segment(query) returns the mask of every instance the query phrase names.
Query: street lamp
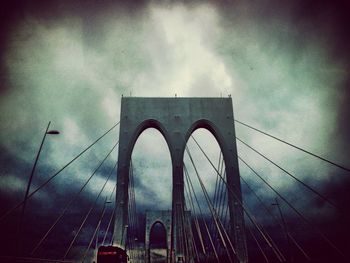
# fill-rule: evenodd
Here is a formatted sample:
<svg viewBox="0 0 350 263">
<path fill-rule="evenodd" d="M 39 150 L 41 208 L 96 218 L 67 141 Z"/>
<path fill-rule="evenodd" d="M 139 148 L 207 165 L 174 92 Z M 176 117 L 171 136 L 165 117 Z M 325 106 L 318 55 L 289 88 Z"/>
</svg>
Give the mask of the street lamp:
<svg viewBox="0 0 350 263">
<path fill-rule="evenodd" d="M 38 151 L 36 157 L 35 161 L 32 168 L 27 187 L 25 195 L 23 202 L 22 209 L 20 217 L 18 232 L 18 250 L 20 254 L 22 254 L 21 247 L 21 233 L 23 226 L 23 222 L 25 211 L 27 201 L 33 177 L 36 167 L 42 148 L 46 137 L 46 135 L 58 135 L 60 131 L 54 130 L 49 130 L 50 125 L 52 121 L 49 121 L 43 137 Z"/>
</svg>

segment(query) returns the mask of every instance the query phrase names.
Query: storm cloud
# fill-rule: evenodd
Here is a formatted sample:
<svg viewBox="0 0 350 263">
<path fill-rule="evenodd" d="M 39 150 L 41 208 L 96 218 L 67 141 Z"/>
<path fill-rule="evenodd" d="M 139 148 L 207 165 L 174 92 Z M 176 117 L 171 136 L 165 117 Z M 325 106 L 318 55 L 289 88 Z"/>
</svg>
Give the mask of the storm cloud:
<svg viewBox="0 0 350 263">
<path fill-rule="evenodd" d="M 235 118 L 247 123 L 345 166 L 349 167 L 350 132 L 349 119 L 349 36 L 347 32 L 349 7 L 344 1 L 279 1 L 267 0 L 258 2 L 236 1 L 141 1 L 50 1 L 16 1 L 12 4 L 4 4 L 0 43 L 0 115 L 1 169 L 0 173 L 1 211 L 5 212 L 23 197 L 29 174 L 44 131 L 49 120 L 52 128 L 60 131 L 60 135 L 47 137 L 39 162 L 32 190 L 59 169 L 112 125 L 118 122 L 121 96 L 159 97 L 209 97 L 232 96 Z M 235 123 L 237 136 L 328 197 L 344 210 L 348 199 L 349 174 Z M 158 204 L 158 209 L 171 209 L 171 163 L 166 142 L 156 130 L 147 130 L 140 137 L 133 153 L 133 160 L 137 208 L 141 212 Z M 48 215 L 54 209 L 62 209 L 67 197 L 77 191 L 118 139 L 118 130 L 114 130 L 102 141 L 34 198 L 35 204 L 46 209 Z M 337 212 L 280 171 L 237 141 L 238 153 L 278 190 L 283 193 L 310 218 L 319 219 L 320 224 L 337 221 Z M 99 190 L 118 157 L 115 150 L 94 180 L 87 188 L 80 204 L 87 206 Z M 214 192 L 215 172 L 190 140 L 189 145 L 210 193 Z M 275 194 L 269 190 L 240 162 L 241 175 L 267 203 L 274 202 Z M 219 162 L 219 148 L 213 136 L 207 131 L 199 130 L 194 133 L 215 164 Z M 245 203 L 255 212 L 259 204 L 242 183 Z M 115 181 L 113 176 L 103 197 L 112 193 Z M 283 206 L 287 217 L 293 222 L 295 214 Z M 77 212 L 83 205 L 74 205 Z"/>
</svg>

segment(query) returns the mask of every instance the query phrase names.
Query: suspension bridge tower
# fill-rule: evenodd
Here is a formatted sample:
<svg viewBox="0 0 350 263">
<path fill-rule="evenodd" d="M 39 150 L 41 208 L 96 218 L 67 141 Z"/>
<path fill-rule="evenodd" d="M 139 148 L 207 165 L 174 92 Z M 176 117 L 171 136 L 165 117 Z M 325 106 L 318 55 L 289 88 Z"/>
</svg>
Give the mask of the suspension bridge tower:
<svg viewBox="0 0 350 263">
<path fill-rule="evenodd" d="M 248 261 L 242 201 L 235 135 L 232 101 L 231 97 L 225 98 L 158 98 L 122 97 L 121 104 L 119 150 L 117 176 L 116 207 L 116 212 L 114 232 L 114 245 L 125 247 L 125 243 L 128 220 L 128 193 L 130 164 L 133 148 L 139 136 L 145 129 L 152 128 L 158 129 L 164 137 L 169 149 L 172 163 L 172 216 L 171 239 L 171 249 L 174 253 L 173 262 L 183 261 L 188 262 L 192 261 L 186 254 L 184 246 L 186 239 L 183 233 L 186 228 L 183 224 L 184 212 L 184 186 L 183 159 L 187 141 L 193 132 L 199 128 L 204 128 L 210 131 L 216 139 L 221 149 L 226 167 L 227 185 L 233 191 L 228 191 L 228 201 L 230 221 L 230 237 L 234 244 L 238 263 Z"/>
</svg>

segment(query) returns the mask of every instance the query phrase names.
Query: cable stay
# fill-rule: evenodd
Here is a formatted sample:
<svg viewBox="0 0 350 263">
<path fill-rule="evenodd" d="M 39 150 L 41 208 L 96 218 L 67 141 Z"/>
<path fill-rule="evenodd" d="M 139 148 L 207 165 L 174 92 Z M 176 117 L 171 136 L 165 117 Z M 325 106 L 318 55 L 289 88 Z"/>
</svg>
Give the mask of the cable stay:
<svg viewBox="0 0 350 263">
<path fill-rule="evenodd" d="M 193 166 L 199 182 L 205 197 L 208 206 L 211 213 L 217 229 L 222 243 L 224 247 L 227 252 L 227 255 L 230 262 L 234 262 L 232 258 L 225 240 L 224 235 L 227 239 L 232 251 L 236 256 L 236 252 L 227 233 L 225 229 L 221 229 L 223 228 L 223 226 L 216 212 L 213 208 L 212 203 L 205 187 L 196 167 L 192 158 L 192 156 L 188 149 L 188 147 L 186 147 L 186 151 L 190 159 Z"/>
<path fill-rule="evenodd" d="M 221 209 L 218 211 L 219 219 L 220 217 L 224 228 L 228 230 L 226 231 L 231 231 L 231 226 L 228 224 L 227 223 L 228 207 L 229 207 L 228 204 L 228 200 L 226 200 L 227 193 L 226 192 L 225 190 L 223 202 L 227 205 L 224 207 L 224 206 L 221 206 Z M 224 208 L 225 208 L 226 212 L 225 216 L 224 214 Z"/>
<path fill-rule="evenodd" d="M 112 246 L 114 242 L 115 234 L 115 232 L 112 232 L 112 236 L 110 242 L 111 247 Z"/>
<path fill-rule="evenodd" d="M 217 211 L 220 207 L 220 205 L 222 198 L 222 188 L 224 188 L 223 184 L 218 175 L 216 175 L 216 182 L 214 194 L 213 202 L 213 206 Z M 222 173 L 224 161 L 222 157 L 222 155 L 221 150 L 219 154 L 218 170 L 221 174 Z M 213 231 L 215 228 L 213 220 L 210 226 L 210 230 Z M 218 233 L 214 233 L 215 237 L 214 240 L 217 236 L 215 235 Z M 217 213 L 220 214 L 220 213 L 221 212 Z"/>
<path fill-rule="evenodd" d="M 274 252 L 276 256 L 281 262 L 285 261 L 285 257 L 284 256 L 272 238 L 269 233 L 266 230 L 265 231 L 263 226 L 257 222 L 256 217 L 254 220 L 257 225 L 264 231 L 264 233 L 269 240 L 272 246 L 270 246 L 271 248 Z M 224 173 L 223 180 L 226 181 L 226 173 Z M 226 217 L 227 215 L 228 209 L 228 205 L 226 211 Z M 246 213 L 248 212 L 246 211 L 245 211 Z"/>
<path fill-rule="evenodd" d="M 230 226 L 229 221 L 229 219 L 227 219 L 228 215 L 229 207 L 227 204 L 224 218 L 224 223 L 227 223 L 224 225 L 228 228 Z"/>
<path fill-rule="evenodd" d="M 220 239 L 227 253 L 229 261 L 233 260 L 232 259 L 225 241 L 225 237 L 229 240 L 228 241 L 234 254 L 236 254 L 236 252 L 232 244 L 230 239 L 229 239 L 225 229 L 224 229 L 222 224 L 218 216 L 216 209 L 214 208 L 207 191 L 204 185 L 202 180 L 199 175 L 197 168 L 194 163 L 191 153 L 190 153 L 188 148 L 186 146 L 186 151 L 190 159 L 195 171 L 199 182 L 203 192 L 206 200 L 214 222 L 214 226 L 218 231 Z M 222 228 L 225 235 L 225 236 L 222 234 L 221 230 Z M 215 240 L 217 236 L 214 236 L 213 240 Z"/>
<path fill-rule="evenodd" d="M 216 175 L 216 181 L 214 195 L 213 200 L 213 204 L 216 209 L 218 206 L 219 201 L 221 197 L 222 189 L 222 181 L 220 180 L 218 175 Z M 221 174 L 222 173 L 223 165 L 224 161 L 222 157 L 222 153 L 220 150 L 219 157 L 218 166 L 218 172 L 219 170 Z"/>
<path fill-rule="evenodd" d="M 98 166 L 93 172 L 80 189 L 71 199 L 51 226 L 37 244 L 34 248 L 30 254 L 33 255 L 41 245 L 57 224 L 66 213 L 70 207 L 77 199 L 79 195 L 85 188 L 94 176 L 99 169 L 104 163 L 113 151 L 118 144 L 119 140 L 112 148 Z"/>
<path fill-rule="evenodd" d="M 29 194 L 28 193 L 27 199 L 20 202 L 16 205 L 3 214 L 0 218 L 0 222 L 22 205 L 29 199 L 45 186 L 58 175 L 75 161 L 104 137 L 117 126 L 118 126 L 120 122 L 119 122 L 114 125 L 97 139 L 82 151 L 75 157 L 49 178 L 43 183 L 35 190 Z"/>
<path fill-rule="evenodd" d="M 256 153 L 275 166 L 288 175 L 301 184 L 306 188 L 315 194 L 323 200 L 329 204 L 340 212 L 342 212 L 342 210 L 326 197 L 310 186 L 289 172 L 285 169 L 280 166 L 260 152 L 240 139 L 241 138 L 236 137 L 236 139 L 247 147 L 254 151 Z"/>
<path fill-rule="evenodd" d="M 92 211 L 93 211 L 96 205 L 98 200 L 105 188 L 107 184 L 117 165 L 118 161 L 117 161 L 114 166 L 111 170 L 106 180 L 94 201 L 91 205 L 90 208 L 86 214 L 79 227 L 76 233 L 68 247 L 63 257 L 63 260 L 65 260 L 69 253 L 73 245 L 80 233 L 80 232 L 85 224 Z"/>
<path fill-rule="evenodd" d="M 259 250 L 261 253 L 265 261 L 268 263 L 269 261 L 265 253 L 256 237 L 252 231 L 251 228 L 247 227 L 247 230 L 248 228 L 250 234 L 257 245 Z"/>
<path fill-rule="evenodd" d="M 217 195 L 216 202 L 213 201 L 213 206 L 219 218 L 223 218 L 224 206 L 225 202 L 227 205 L 227 209 L 228 207 L 228 203 L 226 203 L 226 198 L 227 192 L 225 186 L 219 176 L 217 174 L 216 179 L 219 180 L 218 185 Z M 224 160 L 222 157 L 221 161 L 218 166 L 218 170 L 220 173 L 220 174 L 224 173 L 224 179 L 226 175 L 226 170 L 223 171 L 224 165 Z M 218 232 L 214 232 L 214 241 L 217 237 Z M 225 218 L 221 221 L 225 223 Z M 221 150 L 220 152 L 220 156 L 222 156 Z"/>
<path fill-rule="evenodd" d="M 279 196 L 293 211 L 297 214 L 321 236 L 334 250 L 338 252 L 338 254 L 345 258 L 345 256 L 342 251 L 340 251 L 336 245 L 330 240 L 315 226 L 306 218 L 289 202 L 280 194 L 265 180 L 248 164 L 239 156 L 237 157 L 249 167 L 253 172 Z M 193 136 L 191 136 L 194 141 L 195 141 L 197 145 L 210 163 L 212 167 L 216 170 L 216 168 L 198 143 Z M 229 191 L 233 193 L 235 195 L 234 191 L 229 187 L 228 186 Z M 237 199 L 241 204 L 243 209 L 247 212 L 247 211 L 241 202 Z M 248 217 L 249 218 L 250 218 L 249 213 L 246 213 Z M 226 186 L 227 184 L 223 179 L 221 176 L 222 180 L 225 182 Z"/>
<path fill-rule="evenodd" d="M 191 239 L 192 245 L 194 249 L 195 253 L 195 259 L 197 259 L 197 262 L 200 262 L 200 259 L 198 249 L 195 242 L 194 235 L 192 230 L 191 228 L 192 234 Z"/>
<path fill-rule="evenodd" d="M 217 208 L 215 208 L 220 219 L 221 217 L 222 219 L 225 206 L 224 206 L 226 202 L 227 205 L 226 207 L 228 207 L 228 204 L 226 201 L 227 191 L 227 190 L 222 182 L 222 188 L 220 189 L 221 195 L 220 193 L 220 198 L 218 199 Z M 225 169 L 223 176 L 226 180 L 226 171 Z"/>
<path fill-rule="evenodd" d="M 101 223 L 105 213 L 105 206 L 104 206 L 101 212 L 101 214 L 96 226 L 96 227 L 88 245 L 88 246 L 83 255 L 82 263 L 84 262 L 89 251 L 91 247 L 92 243 L 96 236 L 96 245 L 98 240 L 98 238 L 97 234 L 99 230 Z M 106 203 L 107 199 L 107 197 L 105 200 Z"/>
<path fill-rule="evenodd" d="M 190 217 L 187 217 L 187 221 L 189 228 L 191 237 L 190 238 L 188 242 L 189 243 L 190 259 L 191 257 L 194 261 L 196 258 L 198 262 L 199 258 L 199 255 L 196 244 L 195 245 L 194 236 L 194 232 L 192 228 L 192 221 Z"/>
<path fill-rule="evenodd" d="M 284 227 L 280 222 L 265 204 L 262 200 L 254 190 L 242 176 L 241 175 L 241 179 L 245 184 L 250 191 L 256 198 L 260 203 L 266 212 L 273 218 L 275 223 L 277 224 L 283 229 Z M 294 244 L 298 249 L 305 257 L 308 261 L 311 261 L 311 259 L 305 251 L 298 243 L 294 238 L 289 232 L 287 232 L 288 236 L 288 237 Z"/>
<path fill-rule="evenodd" d="M 189 259 L 194 258 L 193 254 L 193 244 L 191 243 L 193 235 L 193 234 L 189 218 L 186 215 L 187 208 L 186 204 L 186 200 L 185 202 L 183 211 L 182 209 L 180 215 L 181 216 L 182 232 L 183 232 L 182 235 L 183 237 L 187 236 L 187 238 L 184 238 L 185 258 L 187 262 L 187 258 Z M 188 228 L 185 226 L 189 226 Z"/>
<path fill-rule="evenodd" d="M 189 193 L 190 189 L 188 189 L 188 184 L 186 185 L 185 183 L 184 191 L 186 195 L 186 199 L 189 200 L 190 206 L 190 210 L 193 211 L 194 222 L 196 231 L 197 231 L 197 235 L 200 243 L 201 249 L 204 255 L 206 254 L 205 248 L 202 235 L 200 228 L 198 219 L 192 196 L 190 192 Z M 195 242 L 193 241 L 194 246 L 196 249 L 196 255 L 199 262 L 199 256 L 197 247 Z M 192 235 L 193 240 L 194 239 L 194 235 Z M 186 178 L 186 175 L 185 176 Z M 187 181 L 187 178 L 186 179 Z"/>
<path fill-rule="evenodd" d="M 189 213 L 187 217 L 186 215 L 186 211 L 188 211 L 186 204 L 186 199 L 185 201 L 185 209 L 184 218 L 183 220 L 185 224 L 185 226 L 188 226 L 188 230 L 190 235 L 190 238 L 186 238 L 187 242 L 189 257 L 191 259 L 195 259 L 195 258 L 199 259 L 199 254 L 198 256 L 197 248 L 194 242 L 194 233 L 192 227 L 191 213 L 190 215 Z M 184 236 L 186 236 L 186 232 L 187 230 L 185 228 L 184 232 L 185 230 Z"/>
<path fill-rule="evenodd" d="M 197 262 L 199 262 L 199 254 L 194 238 L 194 232 L 192 228 L 192 223 L 191 218 L 188 218 L 188 222 L 190 231 L 191 237 L 189 241 L 190 248 L 191 254 L 191 258 L 196 259 L 197 259 Z"/>
<path fill-rule="evenodd" d="M 269 187 L 272 191 L 286 203 L 295 213 L 313 229 L 317 233 L 336 251 L 337 251 L 339 255 L 343 257 L 344 259 L 346 258 L 342 251 L 329 239 L 309 220 L 303 216 L 301 212 L 300 212 L 285 198 L 276 190 L 259 174 L 246 162 L 239 156 L 238 155 L 239 160 L 240 160 L 257 176 Z"/>
<path fill-rule="evenodd" d="M 191 137 L 195 142 L 203 154 L 221 179 L 225 184 L 227 188 L 230 192 L 235 198 L 236 202 L 237 201 L 244 211 L 248 218 L 253 224 L 257 229 L 263 238 L 269 246 L 273 251 L 280 262 L 286 261 L 285 260 L 285 258 L 273 241 L 269 234 L 265 231 L 264 230 L 261 225 L 258 224 L 255 218 L 247 209 L 242 202 L 237 196 L 234 190 L 230 188 L 226 181 L 218 171 L 213 163 L 204 151 L 197 141 L 192 135 Z"/>
<path fill-rule="evenodd" d="M 228 198 L 227 194 L 227 190 L 224 185 L 225 184 L 221 183 L 222 187 L 218 190 L 219 193 L 223 193 L 220 195 L 219 202 L 215 209 L 219 210 L 218 211 L 219 217 L 224 219 L 223 220 L 224 224 L 226 223 L 228 211 L 228 203 L 226 199 Z M 224 160 L 222 157 L 221 162 L 221 164 L 220 169 L 218 169 L 221 175 L 223 174 L 223 176 L 226 180 L 226 169 L 224 169 Z M 222 182 L 221 180 L 219 176 L 217 174 L 217 181 L 218 179 L 220 183 Z M 224 212 L 224 208 L 226 209 L 225 214 Z M 222 153 L 220 150 L 220 155 L 222 155 Z M 226 207 L 224 207 L 224 204 L 226 204 Z"/>
<path fill-rule="evenodd" d="M 344 170 L 348 172 L 350 172 L 350 168 L 348 168 L 342 165 L 340 165 L 336 163 L 322 157 L 309 151 L 295 145 L 279 138 L 261 130 L 253 127 L 236 119 L 234 121 L 249 128 L 267 136 L 274 139 L 279 141 L 283 143 L 301 151 L 315 157 L 332 165 Z"/>
<path fill-rule="evenodd" d="M 105 240 L 106 242 L 107 235 L 109 231 L 109 229 L 111 225 L 115 212 L 116 208 L 116 204 L 114 204 L 113 210 L 112 210 L 110 218 L 108 222 L 107 228 L 106 228 L 104 237 L 102 241 L 102 245 L 105 245 L 106 244 Z M 116 189 L 116 184 L 113 189 L 112 194 L 113 194 Z M 108 243 L 111 244 L 111 243 L 112 242 Z M 111 201 L 111 198 L 110 199 Z"/>
<path fill-rule="evenodd" d="M 187 177 L 187 170 L 184 169 L 186 174 L 185 173 L 185 177 L 187 184 L 187 186 L 185 183 L 185 192 L 187 196 L 187 200 L 191 201 L 190 202 L 190 208 L 193 212 L 194 218 L 195 227 L 200 244 L 201 249 L 204 255 L 206 256 L 206 252 L 204 243 L 203 239 L 203 235 L 200 227 L 198 218 L 196 210 L 194 204 L 192 195 L 189 188 L 189 185 Z M 200 260 L 199 255 L 198 249 L 196 244 L 193 240 L 196 251 L 198 261 Z M 193 234 L 193 238 L 194 240 L 194 236 Z"/>
<path fill-rule="evenodd" d="M 195 200 L 198 207 L 199 212 L 203 222 L 207 234 L 216 259 L 218 263 L 220 262 L 219 259 L 217 252 L 215 247 L 211 236 L 209 230 L 208 226 L 205 220 L 204 215 L 200 206 L 200 204 L 194 189 L 190 176 L 189 176 L 187 168 L 186 167 L 184 163 L 185 176 L 189 191 L 189 192 L 191 196 L 191 189 Z M 204 247 L 204 244 L 203 239 L 202 238 L 202 241 Z M 205 250 L 205 249 L 203 246 L 204 252 Z M 206 253 L 203 254 L 206 255 Z M 201 236 L 203 236 L 202 234 Z M 193 201 L 193 198 L 192 199 Z"/>
<path fill-rule="evenodd" d="M 116 182 L 114 185 L 113 191 L 112 189 L 111 195 L 110 195 L 108 200 L 112 200 L 113 197 L 115 193 L 116 189 Z"/>
<path fill-rule="evenodd" d="M 213 198 L 213 203 L 216 204 L 216 202 L 218 191 L 218 186 L 219 178 L 217 175 L 216 179 Z M 222 154 L 220 150 L 219 154 L 218 169 L 219 170 L 220 170 L 221 160 L 222 155 L 220 154 Z"/>
</svg>

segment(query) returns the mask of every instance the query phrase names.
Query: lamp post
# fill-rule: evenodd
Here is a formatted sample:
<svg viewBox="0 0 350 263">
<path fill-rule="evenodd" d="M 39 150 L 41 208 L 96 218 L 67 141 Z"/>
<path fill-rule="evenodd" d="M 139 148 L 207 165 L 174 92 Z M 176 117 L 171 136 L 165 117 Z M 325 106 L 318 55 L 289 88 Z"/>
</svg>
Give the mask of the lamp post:
<svg viewBox="0 0 350 263">
<path fill-rule="evenodd" d="M 47 134 L 52 135 L 58 135 L 60 131 L 54 130 L 49 130 L 50 125 L 52 121 L 49 121 L 43 137 L 33 165 L 31 172 L 26 190 L 26 191 L 23 202 L 22 209 L 19 221 L 18 234 L 18 250 L 19 254 L 22 254 L 22 248 L 21 246 L 22 236 L 21 234 L 23 226 L 23 222 L 25 211 L 27 201 L 32 181 L 36 167 L 42 148 Z"/>
</svg>

